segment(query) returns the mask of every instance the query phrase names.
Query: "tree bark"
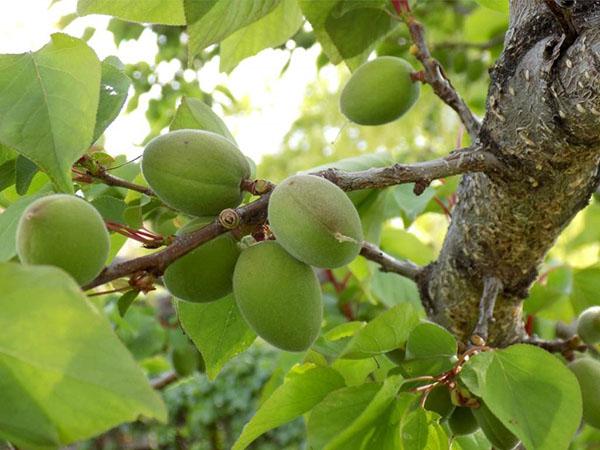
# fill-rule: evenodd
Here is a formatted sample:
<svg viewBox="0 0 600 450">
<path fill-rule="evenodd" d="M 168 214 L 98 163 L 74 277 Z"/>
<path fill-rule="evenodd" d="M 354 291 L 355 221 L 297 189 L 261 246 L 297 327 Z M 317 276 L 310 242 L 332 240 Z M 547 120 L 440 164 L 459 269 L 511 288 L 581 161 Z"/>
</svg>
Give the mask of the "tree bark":
<svg viewBox="0 0 600 450">
<path fill-rule="evenodd" d="M 439 258 L 423 271 L 418 281 L 423 302 L 431 319 L 447 327 L 466 343 L 476 325 L 485 278 L 496 277 L 503 287 L 495 304 L 494 322 L 490 324 L 488 344 L 504 346 L 523 338 L 522 305 L 537 274 L 537 268 L 559 234 L 579 211 L 587 205 L 600 180 L 600 0 L 578 0 L 570 13 L 578 34 L 572 44 L 566 39 L 559 22 L 543 0 L 511 0 L 510 28 L 506 36 L 504 52 L 490 72 L 491 80 L 487 102 L 487 112 L 478 137 L 478 144 L 505 164 L 502 171 L 463 175 L 458 192 L 459 199 Z"/>
</svg>

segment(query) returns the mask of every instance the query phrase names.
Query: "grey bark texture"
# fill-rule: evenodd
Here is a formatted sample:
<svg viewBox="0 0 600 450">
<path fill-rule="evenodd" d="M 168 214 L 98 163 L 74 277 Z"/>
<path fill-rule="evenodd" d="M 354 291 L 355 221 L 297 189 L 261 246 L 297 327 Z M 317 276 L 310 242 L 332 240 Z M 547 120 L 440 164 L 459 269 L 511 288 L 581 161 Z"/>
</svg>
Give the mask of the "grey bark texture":
<svg viewBox="0 0 600 450">
<path fill-rule="evenodd" d="M 521 314 L 523 301 L 537 276 L 537 269 L 559 234 L 578 212 L 587 205 L 600 180 L 600 0 L 577 0 L 570 13 L 578 33 L 573 43 L 568 42 L 558 21 L 543 0 L 511 0 L 510 28 L 506 36 L 504 52 L 490 72 L 491 80 L 487 102 L 487 112 L 477 142 L 482 149 L 493 154 L 505 167 L 502 171 L 464 174 L 458 191 L 459 203 L 453 212 L 451 224 L 438 260 L 427 267 L 418 280 L 423 302 L 431 318 L 450 329 L 466 344 L 475 326 L 485 278 L 494 277 L 500 280 L 502 288 L 495 305 L 494 320 L 490 325 L 488 344 L 502 346 L 523 339 L 524 331 Z"/>
</svg>

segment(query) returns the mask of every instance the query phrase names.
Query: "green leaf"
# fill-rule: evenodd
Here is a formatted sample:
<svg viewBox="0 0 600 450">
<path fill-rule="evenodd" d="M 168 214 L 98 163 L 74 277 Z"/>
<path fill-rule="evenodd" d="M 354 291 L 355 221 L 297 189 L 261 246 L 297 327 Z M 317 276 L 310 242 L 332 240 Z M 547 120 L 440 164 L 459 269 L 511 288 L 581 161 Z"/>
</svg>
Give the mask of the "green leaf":
<svg viewBox="0 0 600 450">
<path fill-rule="evenodd" d="M 484 7 L 497 11 L 505 13 L 509 13 L 509 4 L 508 0 L 477 0 L 475 1 Z"/>
<path fill-rule="evenodd" d="M 390 188 L 390 194 L 387 198 L 386 211 L 386 218 L 390 219 L 401 216 L 404 220 L 405 226 L 408 227 L 426 208 L 431 199 L 436 196 L 436 189 L 429 187 L 422 193 L 418 196 L 414 194 L 414 184 L 404 184 Z"/>
<path fill-rule="evenodd" d="M 99 212 L 104 219 L 110 221 L 118 223 L 124 223 L 124 214 L 126 207 L 126 205 L 123 200 L 112 196 L 103 195 L 94 199 L 91 203 Z"/>
<path fill-rule="evenodd" d="M 393 404 L 389 406 L 387 411 L 377 419 L 373 426 L 374 430 L 362 444 L 361 450 L 370 450 L 374 449 L 381 450 L 397 450 L 402 448 L 401 441 L 400 424 L 402 417 L 416 400 L 416 393 L 400 392 Z"/>
<path fill-rule="evenodd" d="M 0 214 L 0 262 L 6 262 L 16 256 L 16 233 L 18 222 L 23 212 L 30 204 L 41 196 L 40 194 L 21 198 L 7 208 L 4 212 Z"/>
<path fill-rule="evenodd" d="M 57 268 L 40 266 L 28 266 L 6 263 L 0 266 L 0 307 L 2 311 L 0 325 L 3 331 L 0 337 L 0 404 L 0 435 L 23 447 L 64 445 L 93 436 L 124 422 L 135 421 L 140 415 L 165 421 L 167 413 L 160 397 L 149 385 L 146 378 L 127 351 L 114 334 L 108 321 L 92 307 L 71 277 Z"/>
<path fill-rule="evenodd" d="M 589 307 L 600 304 L 600 297 L 598 294 L 600 291 L 600 266 L 594 266 L 588 268 L 576 270 L 573 271 L 573 283 L 571 296 L 571 300 L 574 310 L 578 314 Z"/>
<path fill-rule="evenodd" d="M 232 294 L 215 302 L 207 303 L 193 303 L 181 301 L 176 301 L 176 307 L 181 325 L 184 330 L 192 340 L 202 355 L 206 365 L 206 372 L 210 379 L 215 379 L 221 369 L 226 362 L 249 347 L 255 341 L 256 336 L 243 319 L 236 304 Z"/>
<path fill-rule="evenodd" d="M 352 339 L 348 344 L 342 356 L 346 358 L 355 359 L 366 358 L 387 352 L 400 347 L 406 342 L 409 334 L 419 321 L 417 313 L 411 305 L 404 303 L 382 313 L 355 334 Z"/>
<path fill-rule="evenodd" d="M 343 61 L 358 57 L 355 61 L 349 61 L 351 68 L 357 67 L 366 56 L 375 43 L 392 29 L 397 24 L 383 8 L 383 2 L 379 0 L 369 0 L 358 2 L 351 0 L 323 0 L 319 1 L 307 0 L 299 0 L 300 7 L 305 16 L 312 26 L 315 34 L 324 51 L 333 64 L 337 64 Z"/>
<path fill-rule="evenodd" d="M 251 420 L 245 426 L 241 435 L 235 443 L 232 450 L 241 450 L 245 448 L 258 437 L 265 432 L 288 422 L 310 410 L 324 399 L 329 392 L 340 388 L 344 386 L 343 378 L 332 368 L 316 366 L 312 364 L 305 364 L 292 369 L 283 385 L 277 388 L 262 405 Z"/>
<path fill-rule="evenodd" d="M 573 374 L 558 358 L 535 346 L 519 344 L 495 352 L 486 372 L 484 385 L 480 386 L 483 400 L 496 417 L 530 449 L 561 450 L 568 448 L 570 441 L 580 424 L 582 412 L 581 395 L 577 380 Z"/>
<path fill-rule="evenodd" d="M 98 14 L 110 15 L 127 21 L 138 22 L 162 24 L 167 25 L 185 25 L 186 23 L 183 4 L 184 0 L 136 0 L 132 2 L 131 0 L 78 0 L 77 11 L 79 15 Z"/>
<path fill-rule="evenodd" d="M 347 428 L 355 421 L 368 406 L 375 396 L 381 389 L 383 383 L 368 383 L 357 386 L 347 387 L 336 390 L 328 394 L 326 398 L 311 411 L 307 426 L 308 441 L 311 448 L 318 449 L 322 449 L 326 448 L 326 444 Z"/>
<path fill-rule="evenodd" d="M 364 435 L 364 431 L 378 419 L 387 409 L 394 400 L 403 382 L 403 378 L 399 375 L 386 378 L 383 384 L 371 400 L 363 409 L 344 429 L 339 431 L 327 444 L 323 450 L 345 449 L 352 442 L 359 441 Z"/>
<path fill-rule="evenodd" d="M 131 290 L 126 292 L 119 298 L 117 302 L 118 308 L 119 313 L 122 318 L 126 313 L 131 305 L 139 295 L 140 291 L 136 290 Z"/>
<path fill-rule="evenodd" d="M 33 179 L 38 170 L 37 165 L 25 157 L 20 154 L 16 160 L 15 172 L 15 176 L 16 192 L 20 195 L 24 195 L 26 194 Z"/>
<path fill-rule="evenodd" d="M 406 358 L 415 358 L 433 356 L 447 356 L 451 357 L 456 355 L 457 351 L 457 343 L 455 337 L 444 328 L 439 325 L 432 323 L 426 322 L 418 325 L 410 332 L 406 346 Z"/>
<path fill-rule="evenodd" d="M 449 448 L 449 439 L 441 427 L 433 417 L 433 413 L 429 412 L 422 408 L 417 408 L 406 416 L 402 424 L 401 436 L 404 448 L 414 450 L 445 450 Z"/>
<path fill-rule="evenodd" d="M 549 308 L 562 299 L 570 294 L 573 281 L 573 271 L 569 266 L 550 268 L 547 274 L 543 281 L 537 281 L 529 292 L 529 296 L 524 303 L 524 311 L 528 314 L 535 315 L 541 311 Z"/>
<path fill-rule="evenodd" d="M 101 77 L 99 102 L 93 140 L 94 143 L 104 132 L 109 125 L 115 120 L 122 108 L 126 100 L 131 81 L 127 75 L 123 72 L 120 61 L 114 57 L 109 57 L 102 61 L 101 68 Z"/>
<path fill-rule="evenodd" d="M 405 303 L 411 304 L 416 310 L 422 310 L 422 304 L 417 286 L 413 281 L 393 273 L 386 273 L 375 269 L 370 283 L 371 293 L 380 303 L 389 307 Z"/>
<path fill-rule="evenodd" d="M 16 170 L 16 158 L 5 161 L 0 166 L 0 192 L 9 187 L 15 184 Z"/>
<path fill-rule="evenodd" d="M 224 72 L 229 73 L 244 59 L 254 55 L 266 48 L 277 47 L 285 43 L 290 37 L 296 33 L 302 24 L 303 17 L 296 0 L 282 0 L 280 4 L 270 13 L 253 23 L 235 32 L 220 43 L 220 70 Z"/>
<path fill-rule="evenodd" d="M 464 365 L 462 370 L 460 373 L 460 379 L 470 392 L 480 397 L 483 395 L 487 370 L 494 357 L 494 352 L 483 352 L 471 357 L 468 362 Z"/>
<path fill-rule="evenodd" d="M 254 22 L 268 14 L 278 6 L 281 0 L 213 0 L 202 2 L 192 1 L 185 1 L 185 10 L 188 23 L 189 42 L 188 47 L 190 56 L 197 55 L 205 48 L 212 44 L 218 43 L 238 30 Z"/>
<path fill-rule="evenodd" d="M 183 97 L 180 104 L 170 125 L 170 130 L 187 129 L 197 129 L 209 131 L 216 133 L 230 140 L 235 143 L 235 139 L 221 118 L 214 113 L 210 107 L 198 99 L 187 97 Z"/>
<path fill-rule="evenodd" d="M 59 190 L 69 193 L 73 191 L 70 173 L 71 166 L 86 150 L 92 141 L 100 90 L 100 64 L 94 52 L 82 41 L 64 34 L 58 33 L 52 35 L 52 41 L 37 52 L 12 55 L 0 55 L 0 141 L 28 158 L 48 174 Z"/>
</svg>

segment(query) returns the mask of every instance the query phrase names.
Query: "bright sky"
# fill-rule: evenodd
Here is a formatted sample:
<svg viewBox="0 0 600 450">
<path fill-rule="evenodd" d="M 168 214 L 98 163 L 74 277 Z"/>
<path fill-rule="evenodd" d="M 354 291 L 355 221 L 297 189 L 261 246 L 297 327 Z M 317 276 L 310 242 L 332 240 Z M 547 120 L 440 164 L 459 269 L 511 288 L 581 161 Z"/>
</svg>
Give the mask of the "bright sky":
<svg viewBox="0 0 600 450">
<path fill-rule="evenodd" d="M 243 152 L 258 162 L 263 154 L 278 152 L 283 137 L 299 113 L 306 85 L 316 77 L 315 62 L 318 51 L 314 48 L 307 52 L 301 49 L 295 51 L 290 67 L 280 79 L 279 74 L 287 59 L 287 53 L 268 49 L 253 58 L 245 61 L 228 77 L 218 72 L 218 58 L 199 71 L 204 91 L 220 83 L 225 84 L 237 99 L 248 98 L 255 112 L 241 117 L 223 117 L 239 144 Z M 0 16 L 0 53 L 19 53 L 38 49 L 46 43 L 53 32 L 60 31 L 55 25 L 61 17 L 76 10 L 76 0 L 61 0 L 50 7 L 51 0 L 19 0 L 11 3 Z M 98 29 L 88 43 L 102 59 L 109 55 L 117 55 L 124 63 L 132 63 L 141 60 L 152 61 L 156 51 L 155 38 L 148 29 L 139 40 L 124 42 L 117 49 L 110 33 L 105 30 L 109 17 L 93 15 L 77 19 L 62 31 L 77 37 L 81 36 L 86 27 L 93 27 Z M 151 92 L 140 100 L 140 108 L 131 114 L 121 114 L 106 132 L 106 149 L 113 154 L 125 153 L 130 157 L 138 156 L 142 151 L 140 144 L 149 130 L 144 117 L 145 106 L 155 93 Z M 159 79 L 170 75 L 179 66 L 175 64 L 161 64 L 158 68 Z"/>
</svg>

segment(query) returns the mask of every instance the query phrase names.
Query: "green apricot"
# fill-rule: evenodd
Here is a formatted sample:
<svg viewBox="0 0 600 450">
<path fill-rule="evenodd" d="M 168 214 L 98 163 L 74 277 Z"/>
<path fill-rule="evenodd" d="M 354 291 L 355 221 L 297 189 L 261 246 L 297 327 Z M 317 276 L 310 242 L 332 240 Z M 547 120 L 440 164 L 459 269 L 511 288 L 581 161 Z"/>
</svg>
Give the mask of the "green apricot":
<svg viewBox="0 0 600 450">
<path fill-rule="evenodd" d="M 236 207 L 241 203 L 243 196 L 240 183 L 250 176 L 250 167 L 247 159 L 231 141 L 218 134 L 203 130 L 181 129 L 156 137 L 145 148 L 141 166 L 144 177 L 159 198 L 168 205 L 185 213 L 197 216 L 217 215 L 223 209 Z"/>
<path fill-rule="evenodd" d="M 245 249 L 239 257 L 233 276 L 233 288 L 236 301 L 242 315 L 253 330 L 266 341 L 283 350 L 300 352 L 308 349 L 316 339 L 320 331 L 322 316 L 322 302 L 319 282 L 312 268 L 289 255 L 279 244 L 273 241 L 265 241 Z"/>
<path fill-rule="evenodd" d="M 355 71 L 345 86 L 341 94 L 340 101 L 341 112 L 351 121 L 361 125 L 381 125 L 396 120 L 410 109 L 418 98 L 420 90 L 419 84 L 412 81 L 411 74 L 415 70 L 408 62 L 401 58 L 390 56 L 382 56 L 364 64 Z"/>
<path fill-rule="evenodd" d="M 451 400 L 449 391 L 447 387 L 443 385 L 441 385 L 434 388 L 429 394 L 425 402 L 424 406 L 427 410 L 436 412 L 443 418 L 450 416 L 455 409 L 455 405 L 453 405 Z"/>
<path fill-rule="evenodd" d="M 176 297 L 182 300 L 199 303 L 211 302 L 219 299 L 232 292 L 232 276 L 238 258 L 240 254 L 240 250 L 236 240 L 229 232 L 221 235 L 214 239 L 205 243 L 184 256 L 178 259 L 168 266 L 163 276 L 165 287 Z M 178 235 L 189 233 L 201 228 L 213 220 L 209 218 L 200 218 L 190 222 L 178 231 Z"/>
<path fill-rule="evenodd" d="M 359 254 L 363 237 L 362 228 L 359 216 L 351 201 L 339 187 L 323 178 L 311 175 L 296 175 L 286 179 L 276 187 L 271 196 L 268 209 L 268 216 L 271 229 L 281 246 L 294 257 L 307 264 L 318 267 L 333 268 L 340 267 L 349 263 Z"/>
<path fill-rule="evenodd" d="M 482 401 L 480 407 L 472 410 L 474 416 L 486 437 L 496 450 L 512 450 L 518 445 L 519 439 L 509 430 L 502 423 L 489 409 Z"/>
<path fill-rule="evenodd" d="M 461 436 L 470 434 L 476 431 L 480 427 L 475 417 L 471 408 L 465 407 L 456 407 L 450 416 L 448 422 L 450 428 L 454 436 Z"/>
<path fill-rule="evenodd" d="M 568 367 L 572 370 L 579 382 L 582 395 L 583 409 L 583 418 L 585 422 L 594 427 L 600 429 L 600 362 L 591 358 L 580 358 L 570 363 Z"/>
<path fill-rule="evenodd" d="M 590 345 L 600 343 L 600 306 L 594 306 L 587 309 L 580 314 L 577 323 L 577 333 L 584 342 Z"/>
<path fill-rule="evenodd" d="M 16 240 L 17 253 L 22 263 L 28 264 L 57 266 L 71 275 L 81 286 L 93 280 L 101 272 L 108 256 L 110 245 L 108 232 L 101 216 L 97 210 L 83 199 L 71 195 L 55 194 L 38 199 L 26 208 L 21 217 L 17 227 Z"/>
</svg>

